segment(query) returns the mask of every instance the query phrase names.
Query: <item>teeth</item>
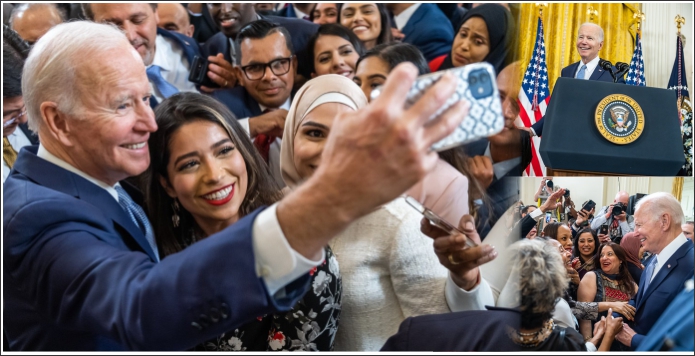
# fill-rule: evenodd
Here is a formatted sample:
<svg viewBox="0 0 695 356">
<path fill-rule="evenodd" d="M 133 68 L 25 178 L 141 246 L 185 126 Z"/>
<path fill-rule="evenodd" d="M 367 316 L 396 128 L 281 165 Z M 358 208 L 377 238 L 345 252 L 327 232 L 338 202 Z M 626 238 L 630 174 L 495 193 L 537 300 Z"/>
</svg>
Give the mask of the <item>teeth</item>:
<svg viewBox="0 0 695 356">
<path fill-rule="evenodd" d="M 127 145 L 123 145 L 124 148 L 134 150 L 142 148 L 146 145 L 146 142 L 141 142 L 143 143 Z"/>
<path fill-rule="evenodd" d="M 232 190 L 232 186 L 229 187 L 213 193 L 202 196 L 204 199 L 211 200 L 220 200 L 225 198 L 229 195 Z"/>
<path fill-rule="evenodd" d="M 352 31 L 356 30 L 361 31 L 367 30 L 367 27 L 365 26 L 358 26 L 352 29 L 354 30 Z"/>
</svg>

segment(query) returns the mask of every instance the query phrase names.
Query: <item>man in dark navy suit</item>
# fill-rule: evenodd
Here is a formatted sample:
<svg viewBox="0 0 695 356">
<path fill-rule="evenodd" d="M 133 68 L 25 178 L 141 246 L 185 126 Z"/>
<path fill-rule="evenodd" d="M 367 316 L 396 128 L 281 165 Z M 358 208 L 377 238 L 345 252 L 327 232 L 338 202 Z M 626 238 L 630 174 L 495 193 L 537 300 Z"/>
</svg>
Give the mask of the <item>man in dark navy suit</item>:
<svg viewBox="0 0 695 356">
<path fill-rule="evenodd" d="M 599 67 L 600 58 L 597 56 L 603 46 L 604 38 L 604 30 L 599 26 L 592 23 L 584 23 L 579 28 L 576 46 L 581 58 L 581 60 L 570 65 L 562 69 L 561 73 L 561 77 L 610 82 L 612 83 L 613 79 L 610 73 Z M 531 126 L 531 134 L 541 138 L 544 124 L 544 117 Z M 618 79 L 617 83 L 625 84 L 625 81 L 622 77 Z M 616 68 L 612 66 L 612 70 L 615 72 Z"/>
<path fill-rule="evenodd" d="M 280 16 L 288 18 L 293 18 L 300 19 L 308 21 L 310 20 L 310 15 L 315 5 L 314 3 L 289 3 L 284 7 L 277 11 L 277 16 Z"/>
<path fill-rule="evenodd" d="M 435 4 L 419 3 L 387 3 L 386 6 L 394 14 L 394 22 L 396 26 L 404 35 L 403 42 L 409 43 L 417 47 L 422 53 L 428 62 L 438 57 L 450 53 L 454 35 L 454 31 L 450 21 Z"/>
<path fill-rule="evenodd" d="M 212 56 L 222 54 L 225 60 L 233 64 L 238 64 L 239 49 L 235 43 L 237 35 L 242 28 L 251 22 L 261 19 L 265 19 L 278 24 L 288 30 L 291 34 L 293 48 L 297 57 L 298 67 L 298 74 L 307 79 L 311 78 L 313 60 L 310 55 L 310 51 L 307 47 L 310 39 L 317 31 L 319 26 L 311 22 L 294 18 L 289 18 L 278 16 L 260 16 L 251 3 L 223 3 L 219 4 L 210 4 L 211 15 L 220 29 L 219 33 L 209 39 L 202 48 L 205 55 Z M 301 85 L 305 81 L 300 78 L 297 84 Z"/>
<path fill-rule="evenodd" d="M 112 4 L 102 3 L 83 4 L 85 15 L 91 20 L 101 23 L 112 23 L 123 30 L 131 43 L 141 56 L 146 67 L 148 78 L 154 89 L 151 103 L 153 107 L 164 99 L 180 91 L 198 91 L 196 84 L 188 80 L 190 69 L 195 56 L 201 56 L 200 49 L 196 41 L 191 38 L 175 32 L 162 29 L 157 27 L 159 20 L 156 4 L 140 3 Z M 232 73 L 232 67 L 220 58 L 209 58 L 214 65 L 210 65 L 209 77 L 218 85 L 232 87 L 235 83 L 235 77 Z M 209 88 L 201 87 L 205 91 Z"/>
<path fill-rule="evenodd" d="M 437 157 L 428 147 L 448 135 L 467 113 L 463 105 L 455 105 L 435 121 L 423 125 L 455 90 L 455 78 L 445 76 L 412 109 L 404 110 L 405 95 L 417 76 L 414 65 L 400 65 L 391 72 L 381 96 L 359 111 L 343 113 L 333 127 L 323 155 L 324 161 L 311 178 L 271 207 L 257 209 L 220 232 L 160 261 L 151 223 L 138 203 L 140 194 L 123 182 L 125 178 L 142 174 L 150 165 L 149 137 L 158 127 L 148 101 L 151 91 L 143 60 L 123 32 L 113 27 L 88 21 L 74 21 L 55 26 L 37 42 L 27 58 L 22 78 L 23 94 L 31 128 L 39 133 L 41 145 L 23 148 L 3 186 L 3 330 L 12 351 L 186 350 L 263 315 L 289 311 L 310 288 L 309 271 L 324 260 L 324 247 L 353 221 L 401 195 L 434 168 Z M 481 260 L 491 253 L 483 245 L 458 252 L 462 261 Z"/>
<path fill-rule="evenodd" d="M 632 350 L 636 350 L 667 307 L 683 289 L 687 281 L 693 278 L 694 272 L 694 256 L 693 243 L 684 236 L 681 229 L 681 225 L 684 220 L 684 215 L 680 202 L 670 194 L 661 192 L 651 194 L 641 199 L 636 206 L 635 216 L 635 232 L 639 237 L 645 250 L 656 255 L 646 266 L 639 282 L 638 292 L 630 302 L 636 310 L 633 322 L 625 325 L 620 333 L 616 336 L 617 340 Z"/>
</svg>

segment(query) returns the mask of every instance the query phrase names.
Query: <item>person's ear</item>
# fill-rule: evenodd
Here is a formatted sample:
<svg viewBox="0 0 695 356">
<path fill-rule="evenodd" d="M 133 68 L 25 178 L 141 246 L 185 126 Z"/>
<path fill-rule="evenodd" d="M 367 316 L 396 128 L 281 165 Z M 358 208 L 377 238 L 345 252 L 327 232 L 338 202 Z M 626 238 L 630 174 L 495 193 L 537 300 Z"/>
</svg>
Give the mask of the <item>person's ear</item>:
<svg viewBox="0 0 695 356">
<path fill-rule="evenodd" d="M 245 86 L 246 82 L 246 78 L 247 79 L 243 71 L 239 65 L 234 65 L 233 68 L 234 73 L 237 79 L 240 86 Z"/>
<path fill-rule="evenodd" d="M 178 198 L 177 197 L 176 191 L 171 186 L 168 181 L 167 179 L 162 176 L 159 176 L 159 181 L 161 185 L 169 196 L 174 199 Z"/>
<path fill-rule="evenodd" d="M 69 147 L 73 146 L 71 130 L 73 126 L 66 114 L 58 110 L 58 104 L 54 102 L 43 102 L 40 107 L 40 112 L 45 124 L 44 127 L 47 135 L 59 142 L 64 146 Z"/>
<path fill-rule="evenodd" d="M 667 231 L 670 229 L 671 223 L 671 219 L 670 215 L 666 214 L 662 214 L 660 218 L 660 222 L 662 230 L 663 231 Z"/>
<path fill-rule="evenodd" d="M 186 32 L 186 35 L 189 37 L 193 37 L 193 36 L 195 32 L 195 26 L 192 24 L 191 24 Z"/>
</svg>

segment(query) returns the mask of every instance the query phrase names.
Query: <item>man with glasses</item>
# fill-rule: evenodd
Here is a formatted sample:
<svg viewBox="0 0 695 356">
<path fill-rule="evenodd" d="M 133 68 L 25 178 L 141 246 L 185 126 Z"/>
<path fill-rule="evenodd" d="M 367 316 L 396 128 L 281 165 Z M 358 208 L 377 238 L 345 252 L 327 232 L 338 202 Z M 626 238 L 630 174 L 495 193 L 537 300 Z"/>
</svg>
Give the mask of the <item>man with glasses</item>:
<svg viewBox="0 0 695 356">
<path fill-rule="evenodd" d="M 21 79 L 25 58 L 29 51 L 29 45 L 21 39 L 15 31 L 5 27 L 3 33 L 3 102 L 2 106 L 3 114 L 3 149 L 2 182 L 4 183 L 10 172 L 17 157 L 17 154 L 22 147 L 38 143 L 36 136 L 30 133 L 26 125 L 27 117 L 22 94 Z"/>
<path fill-rule="evenodd" d="M 258 20 L 251 23 L 240 30 L 236 41 L 240 56 L 235 70 L 240 86 L 232 89 L 217 91 L 212 95 L 229 107 L 249 133 L 256 147 L 269 165 L 273 177 L 280 186 L 284 186 L 279 163 L 280 144 L 286 117 L 291 104 L 291 99 L 297 66 L 290 34 L 285 28 L 266 20 Z"/>
</svg>

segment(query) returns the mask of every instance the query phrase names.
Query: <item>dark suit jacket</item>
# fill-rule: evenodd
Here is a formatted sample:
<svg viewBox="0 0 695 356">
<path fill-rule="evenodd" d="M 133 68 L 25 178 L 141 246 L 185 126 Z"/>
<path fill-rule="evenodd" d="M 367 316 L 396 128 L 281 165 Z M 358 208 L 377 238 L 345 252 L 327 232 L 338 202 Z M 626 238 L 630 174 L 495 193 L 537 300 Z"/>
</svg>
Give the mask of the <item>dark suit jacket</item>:
<svg viewBox="0 0 695 356">
<path fill-rule="evenodd" d="M 639 283 L 639 290 L 637 294 L 630 302 L 636 309 L 634 320 L 630 325 L 637 334 L 633 337 L 630 347 L 631 351 L 637 349 L 645 336 L 650 331 L 671 301 L 682 291 L 686 281 L 693 278 L 695 258 L 692 240 L 687 240 L 660 269 L 654 277 L 646 290 L 643 287 L 648 277 L 644 272 Z M 645 265 L 645 270 L 649 267 Z M 653 258 L 650 263 L 654 262 Z"/>
<path fill-rule="evenodd" d="M 405 319 L 400 326 L 398 333 L 390 337 L 380 351 L 426 351 L 443 352 L 498 351 L 585 351 L 586 347 L 580 334 L 574 330 L 556 327 L 555 331 L 541 344 L 535 348 L 523 349 L 512 341 L 507 333 L 508 327 L 518 330 L 521 323 L 521 315 L 518 310 L 492 307 L 488 306 L 486 310 L 479 310 L 440 314 L 424 315 Z"/>
<path fill-rule="evenodd" d="M 183 51 L 185 55 L 189 65 L 189 69 L 194 60 L 195 56 L 201 56 L 201 50 L 197 42 L 192 38 L 186 36 L 182 34 L 175 32 L 166 30 L 161 28 L 157 28 L 157 34 L 169 39 L 172 39 Z M 150 97 L 150 106 L 154 109 L 158 105 L 158 101 L 154 97 Z"/>
<path fill-rule="evenodd" d="M 238 86 L 233 88 L 217 90 L 213 92 L 212 96 L 230 109 L 238 119 L 248 118 L 258 116 L 262 114 L 261 108 L 256 100 L 247 92 L 245 88 L 241 86 Z"/>
<path fill-rule="evenodd" d="M 269 297 L 263 280 L 257 276 L 252 243 L 252 226 L 259 210 L 247 216 L 225 230 L 157 263 L 146 239 L 118 203 L 108 192 L 83 178 L 36 156 L 37 146 L 21 149 L 13 171 L 4 184 L 3 248 L 4 286 L 4 329 L 13 350 L 185 350 L 265 314 L 290 309 L 308 288 L 308 274 L 287 286 L 286 297 L 278 299 Z"/>
<path fill-rule="evenodd" d="M 189 17 L 190 23 L 194 25 L 194 31 L 193 38 L 199 43 L 203 44 L 210 38 L 220 31 L 219 30 L 216 23 L 212 17 L 207 6 L 203 4 L 200 16 L 194 16 L 189 13 Z"/>
<path fill-rule="evenodd" d="M 39 140 L 37 135 L 29 129 L 27 124 L 25 122 L 24 124 L 20 124 L 19 127 L 29 140 L 32 145 L 35 145 L 39 143 Z"/>
<path fill-rule="evenodd" d="M 636 351 L 671 351 L 692 352 L 695 346 L 694 333 L 695 335 L 693 302 L 695 295 L 691 279 L 688 285 L 682 290 L 664 311 L 661 316 L 651 330 L 645 337 Z"/>
<path fill-rule="evenodd" d="M 601 68 L 597 66 L 591 76 L 588 80 L 592 80 L 608 82 L 613 83 L 613 79 L 609 73 Z M 562 69 L 561 73 L 561 77 L 570 78 L 574 78 L 577 71 L 579 67 L 580 61 L 572 64 Z M 532 127 L 538 137 L 542 136 L 544 117 L 539 121 L 532 125 Z M 624 76 L 618 79 L 617 83 L 625 84 Z M 612 67 L 613 71 L 617 71 L 616 67 Z"/>
<path fill-rule="evenodd" d="M 314 34 L 318 31 L 318 25 L 308 21 L 294 18 L 288 18 L 277 16 L 260 16 L 264 19 L 274 22 L 287 29 L 290 35 L 298 63 L 298 73 L 302 75 L 306 78 L 311 78 L 312 65 L 313 61 L 310 54 L 311 50 L 308 46 L 309 41 Z M 213 36 L 203 45 L 202 52 L 207 56 L 213 56 L 219 53 L 223 53 L 225 60 L 231 63 L 229 39 L 221 31 Z"/>
<path fill-rule="evenodd" d="M 522 175 L 524 167 L 519 164 L 513 168 L 503 177 L 497 178 L 493 178 L 493 181 L 486 191 L 489 204 L 484 204 L 478 209 L 477 229 L 482 240 L 487 234 L 497 221 L 507 210 L 512 205 L 519 200 L 519 181 L 518 177 Z M 465 145 L 465 152 L 469 157 L 484 155 L 489 142 L 486 137 Z"/>
<path fill-rule="evenodd" d="M 401 31 L 405 36 L 403 42 L 409 43 L 417 47 L 422 53 L 428 62 L 439 56 L 450 53 L 453 42 L 454 34 L 453 28 L 447 16 L 443 14 L 436 5 L 423 2 L 413 14 Z"/>
</svg>

